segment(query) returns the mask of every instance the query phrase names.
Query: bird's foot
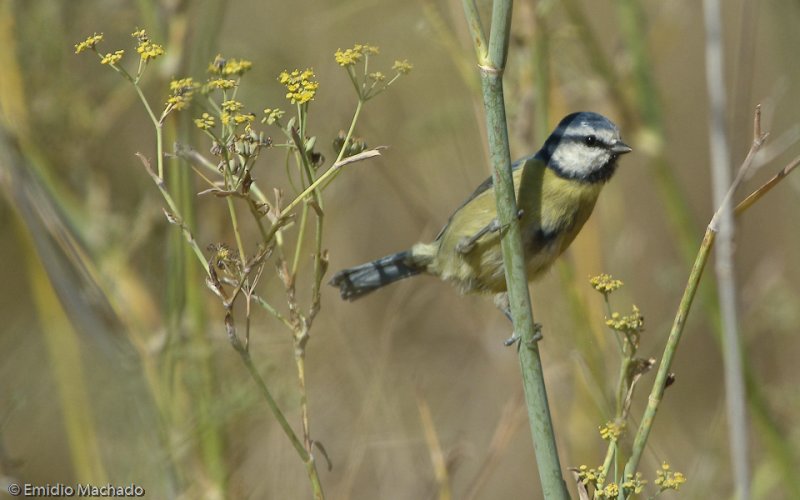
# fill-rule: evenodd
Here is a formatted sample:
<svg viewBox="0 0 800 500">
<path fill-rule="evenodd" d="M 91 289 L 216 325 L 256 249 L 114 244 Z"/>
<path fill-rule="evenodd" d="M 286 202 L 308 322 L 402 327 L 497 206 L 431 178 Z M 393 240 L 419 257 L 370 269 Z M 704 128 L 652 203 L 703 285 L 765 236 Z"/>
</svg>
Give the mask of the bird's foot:
<svg viewBox="0 0 800 500">
<path fill-rule="evenodd" d="M 486 234 L 498 232 L 503 228 L 496 217 L 491 222 L 471 236 L 461 238 L 461 240 L 457 243 L 455 248 L 458 253 L 465 255 L 471 252 L 475 247 L 478 240 Z M 524 212 L 521 208 L 517 212 L 517 219 L 521 218 Z"/>
<path fill-rule="evenodd" d="M 533 337 L 530 341 L 526 342 L 527 347 L 531 348 L 535 346 L 539 341 L 543 339 L 542 329 L 542 325 L 539 323 L 534 323 L 534 333 Z M 504 341 L 504 345 L 507 347 L 513 346 L 514 344 L 518 344 L 518 349 L 521 342 L 521 337 L 514 332 L 509 338 Z"/>
</svg>

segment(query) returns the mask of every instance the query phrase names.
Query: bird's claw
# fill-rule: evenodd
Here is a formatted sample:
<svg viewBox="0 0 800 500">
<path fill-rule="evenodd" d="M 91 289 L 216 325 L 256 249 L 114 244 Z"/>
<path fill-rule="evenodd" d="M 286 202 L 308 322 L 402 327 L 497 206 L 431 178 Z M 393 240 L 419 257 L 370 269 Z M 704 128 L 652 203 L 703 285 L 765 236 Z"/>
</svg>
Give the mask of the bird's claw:
<svg viewBox="0 0 800 500">
<path fill-rule="evenodd" d="M 507 339 L 503 342 L 504 346 L 509 347 L 513 345 L 518 342 L 520 338 L 516 333 L 512 333 L 512 335 Z"/>
<path fill-rule="evenodd" d="M 500 231 L 501 226 L 497 218 L 493 218 L 491 222 L 471 236 L 462 238 L 456 245 L 455 250 L 460 254 L 465 255 L 471 252 L 475 247 L 478 240 L 485 235 L 489 233 L 494 233 Z M 517 215 L 521 217 L 521 209 Z"/>
<path fill-rule="evenodd" d="M 543 339 L 542 329 L 542 325 L 539 323 L 534 323 L 534 334 L 531 340 L 526 342 L 527 347 L 531 348 L 535 347 L 538 342 Z M 518 348 L 521 343 L 521 337 L 514 332 L 509 338 L 504 341 L 504 345 L 507 347 L 513 346 L 516 343 Z"/>
<path fill-rule="evenodd" d="M 455 250 L 460 254 L 465 255 L 471 252 L 474 248 L 477 240 L 472 238 L 464 237 L 456 244 Z"/>
</svg>

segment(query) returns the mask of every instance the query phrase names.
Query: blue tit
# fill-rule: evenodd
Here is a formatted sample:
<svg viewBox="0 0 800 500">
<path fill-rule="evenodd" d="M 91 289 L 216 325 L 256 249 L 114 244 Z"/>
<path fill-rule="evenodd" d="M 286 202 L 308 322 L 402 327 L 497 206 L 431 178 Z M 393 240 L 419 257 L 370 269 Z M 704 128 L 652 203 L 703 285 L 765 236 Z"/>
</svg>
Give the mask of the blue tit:
<svg viewBox="0 0 800 500">
<path fill-rule="evenodd" d="M 532 281 L 543 274 L 572 242 L 591 214 L 602 188 L 615 172 L 619 156 L 632 150 L 621 140 L 618 128 L 607 117 L 591 112 L 577 112 L 564 117 L 538 152 L 514 163 L 512 167 L 519 221 L 527 266 L 528 279 Z M 417 243 L 409 250 L 393 254 L 374 261 L 340 271 L 333 276 L 330 284 L 339 288 L 342 299 L 354 300 L 393 282 L 420 274 L 429 274 L 452 283 L 463 293 L 502 293 L 507 291 L 500 242 L 503 232 L 497 219 L 493 182 L 489 177 L 452 215 L 432 243 Z"/>
</svg>

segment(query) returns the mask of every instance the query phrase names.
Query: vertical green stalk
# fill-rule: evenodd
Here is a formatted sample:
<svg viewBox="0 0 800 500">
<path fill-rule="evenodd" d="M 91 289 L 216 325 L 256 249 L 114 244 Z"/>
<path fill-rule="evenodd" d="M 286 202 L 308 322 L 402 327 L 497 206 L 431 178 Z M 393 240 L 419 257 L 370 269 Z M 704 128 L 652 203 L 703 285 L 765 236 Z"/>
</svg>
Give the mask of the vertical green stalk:
<svg viewBox="0 0 800 500">
<path fill-rule="evenodd" d="M 271 411 L 303 462 L 306 466 L 315 500 L 322 500 L 324 496 L 322 487 L 316 467 L 315 460 L 313 456 L 299 439 L 278 406 L 271 393 L 257 369 L 253 363 L 248 351 L 241 348 L 236 349 L 254 381 L 256 382 Z"/>
<path fill-rule="evenodd" d="M 489 43 L 487 48 L 475 1 L 464 0 L 464 8 L 475 45 L 480 70 L 486 116 L 490 157 L 493 167 L 492 175 L 497 203 L 497 218 L 502 227 L 507 228 L 501 241 L 511 313 L 515 332 L 520 338 L 519 356 L 530 424 L 544 498 L 569 498 L 561 470 L 547 397 L 538 345 L 534 339 L 535 329 L 528 287 L 526 268 L 517 213 L 512 173 L 504 102 L 502 78 L 506 61 L 512 10 L 512 0 L 494 0 Z"/>
<path fill-rule="evenodd" d="M 709 228 L 706 232 L 693 266 L 670 333 L 648 402 L 645 412 L 635 437 L 631 455 L 626 465 L 623 477 L 635 474 L 652 427 L 654 419 L 665 389 L 670 367 L 683 331 L 684 326 L 712 246 L 715 238 L 716 233 Z"/>
</svg>

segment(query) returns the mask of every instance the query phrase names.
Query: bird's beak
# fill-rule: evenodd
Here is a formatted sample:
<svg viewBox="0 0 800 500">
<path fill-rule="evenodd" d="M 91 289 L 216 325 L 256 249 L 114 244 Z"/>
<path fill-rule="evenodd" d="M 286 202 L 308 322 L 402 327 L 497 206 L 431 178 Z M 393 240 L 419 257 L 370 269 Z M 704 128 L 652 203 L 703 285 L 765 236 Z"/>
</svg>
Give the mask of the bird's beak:
<svg viewBox="0 0 800 500">
<path fill-rule="evenodd" d="M 628 146 L 628 145 L 621 141 L 616 141 L 611 148 L 612 153 L 620 155 L 621 154 L 625 154 L 631 152 L 632 148 Z"/>
</svg>

